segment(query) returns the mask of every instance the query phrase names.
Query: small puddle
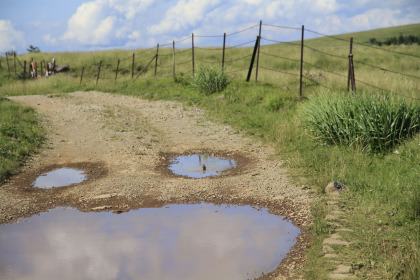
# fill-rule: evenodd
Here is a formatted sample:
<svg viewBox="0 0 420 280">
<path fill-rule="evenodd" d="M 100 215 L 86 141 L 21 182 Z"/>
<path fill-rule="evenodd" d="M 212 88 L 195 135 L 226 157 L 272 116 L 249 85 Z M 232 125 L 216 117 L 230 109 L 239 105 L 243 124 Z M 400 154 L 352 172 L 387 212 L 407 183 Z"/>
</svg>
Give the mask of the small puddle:
<svg viewBox="0 0 420 280">
<path fill-rule="evenodd" d="M 195 154 L 191 155 L 179 156 L 169 161 L 170 163 L 169 168 L 173 173 L 177 175 L 195 178 L 200 178 L 217 175 L 237 165 L 236 164 L 235 160 L 229 158 L 213 156 L 206 154 Z"/>
<path fill-rule="evenodd" d="M 19 223 L 9 224 L 0 227 L 0 279 L 92 279 L 174 279 L 222 279 L 237 280 L 252 279 L 273 270 L 281 261 L 294 244 L 300 230 L 282 217 L 270 214 L 264 209 L 258 210 L 248 206 L 217 206 L 210 204 L 171 205 L 161 208 L 145 208 L 117 215 L 109 212 L 97 212 L 84 213 L 71 208 L 57 208 L 28 219 L 20 219 Z"/>
<path fill-rule="evenodd" d="M 55 187 L 61 187 L 68 186 L 72 184 L 80 183 L 87 179 L 87 176 L 84 171 L 66 168 L 62 168 L 46 173 L 45 173 L 38 177 L 33 184 L 34 187 L 48 189 Z"/>
</svg>

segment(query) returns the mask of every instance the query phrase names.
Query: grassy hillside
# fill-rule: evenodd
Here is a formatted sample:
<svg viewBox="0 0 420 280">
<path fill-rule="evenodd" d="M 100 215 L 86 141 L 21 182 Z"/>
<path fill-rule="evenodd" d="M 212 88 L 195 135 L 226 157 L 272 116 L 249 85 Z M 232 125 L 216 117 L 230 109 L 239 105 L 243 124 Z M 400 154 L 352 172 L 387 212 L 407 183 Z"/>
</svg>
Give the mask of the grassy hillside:
<svg viewBox="0 0 420 280">
<path fill-rule="evenodd" d="M 189 86 L 192 67 L 190 49 L 178 49 L 175 57 L 177 80 L 172 78 L 172 48 L 160 48 L 156 79 L 154 63 L 135 83 L 131 80 L 132 51 L 119 50 L 102 52 L 72 53 L 43 53 L 20 56 L 19 60 L 50 61 L 54 56 L 60 65 L 68 64 L 72 70 L 68 73 L 32 81 L 15 79 L 13 70 L 10 76 L 4 68 L 5 63 L 2 57 L 3 70 L 0 75 L 0 95 L 45 94 L 89 90 L 126 94 L 153 99 L 173 99 L 205 108 L 216 120 L 230 124 L 238 130 L 243 131 L 275 146 L 279 156 L 287 160 L 287 164 L 296 182 L 314 190 L 321 197 L 314 208 L 313 244 L 305 270 L 306 279 L 322 279 L 328 271 L 328 265 L 322 256 L 322 239 L 334 229 L 329 227 L 324 219 L 326 212 L 323 189 L 327 183 L 333 180 L 340 180 L 349 186 L 349 192 L 339 206 L 348 211 L 346 226 L 354 231 L 345 236 L 353 245 L 341 250 L 340 254 L 352 264 L 355 274 L 361 278 L 372 279 L 418 279 L 420 263 L 419 251 L 420 159 L 420 134 L 405 140 L 391 151 L 381 154 L 370 154 L 357 147 L 345 147 L 320 143 L 304 128 L 301 120 L 302 106 L 320 94 L 336 96 L 340 93 L 346 92 L 347 84 L 349 42 L 328 37 L 305 41 L 304 60 L 304 99 L 299 98 L 300 43 L 267 45 L 268 41 L 263 40 L 260 55 L 258 84 L 255 83 L 255 69 L 250 83 L 245 82 L 253 47 L 230 48 L 226 50 L 225 67 L 231 82 L 223 92 L 225 99 L 199 93 Z M 356 97 L 360 95 L 397 102 L 404 100 L 412 106 L 420 106 L 420 45 L 375 48 L 355 44 L 353 49 L 357 92 Z M 402 34 L 420 36 L 420 24 L 336 36 L 343 39 L 353 36 L 355 42 L 366 43 L 373 37 L 381 40 Z M 220 47 L 211 48 L 195 49 L 196 69 L 202 66 L 221 67 L 222 51 Z M 156 52 L 155 48 L 148 50 L 135 50 L 135 65 L 134 78 L 143 69 Z M 99 82 L 96 86 L 96 76 L 101 59 L 102 65 Z M 120 61 L 118 79 L 114 81 L 118 58 Z M 83 82 L 79 85 L 82 67 L 84 71 Z M 408 56 L 400 53 L 413 54 Z"/>
</svg>

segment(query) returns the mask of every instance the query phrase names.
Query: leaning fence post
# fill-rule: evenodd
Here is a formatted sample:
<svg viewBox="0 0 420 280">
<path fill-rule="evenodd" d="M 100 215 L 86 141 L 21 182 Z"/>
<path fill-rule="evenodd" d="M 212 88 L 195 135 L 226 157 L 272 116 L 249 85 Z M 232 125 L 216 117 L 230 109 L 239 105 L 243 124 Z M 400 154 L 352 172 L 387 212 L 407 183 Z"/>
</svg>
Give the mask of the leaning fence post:
<svg viewBox="0 0 420 280">
<path fill-rule="evenodd" d="M 195 71 L 194 54 L 194 33 L 192 33 L 192 71 L 193 75 Z"/>
<path fill-rule="evenodd" d="M 250 65 L 246 81 L 249 82 L 252 72 L 254 62 L 257 50 L 259 43 L 260 38 L 258 35 L 257 37 L 254 48 L 252 56 Z"/>
<path fill-rule="evenodd" d="M 225 49 L 226 37 L 226 33 L 224 33 L 223 46 L 222 62 L 222 70 L 224 69 L 225 53 Z"/>
<path fill-rule="evenodd" d="M 261 37 L 262 21 L 263 20 L 260 20 L 259 31 L 259 36 L 257 53 L 257 57 L 256 72 L 256 84 L 258 80 L 258 75 L 259 61 L 260 45 Z"/>
<path fill-rule="evenodd" d="M 159 44 L 157 44 L 156 54 L 155 59 L 155 78 L 157 74 L 158 61 L 158 58 Z"/>
<path fill-rule="evenodd" d="M 176 74 L 175 69 L 175 41 L 173 41 L 173 75 L 175 78 L 175 72 Z"/>
<path fill-rule="evenodd" d="M 135 53 L 133 53 L 132 64 L 132 80 L 134 76 L 134 65 Z"/>
<path fill-rule="evenodd" d="M 8 57 L 8 55 L 6 52 L 6 57 L 8 69 L 9 76 L 10 74 L 10 69 Z"/>
<path fill-rule="evenodd" d="M 304 25 L 302 25 L 302 29 L 301 44 L 301 55 L 300 72 L 300 86 L 299 97 L 302 97 L 302 89 L 303 83 L 302 85 L 303 71 L 303 61 L 304 43 Z"/>
<path fill-rule="evenodd" d="M 82 82 L 84 71 L 84 67 L 83 65 L 82 69 L 80 81 L 80 85 Z"/>
<path fill-rule="evenodd" d="M 96 85 L 98 84 L 99 77 L 100 75 L 100 73 L 102 61 L 101 59 L 98 71 Z"/>
<path fill-rule="evenodd" d="M 115 78 L 115 82 L 117 79 L 118 71 L 119 69 L 120 59 L 118 59 L 116 73 Z"/>
</svg>

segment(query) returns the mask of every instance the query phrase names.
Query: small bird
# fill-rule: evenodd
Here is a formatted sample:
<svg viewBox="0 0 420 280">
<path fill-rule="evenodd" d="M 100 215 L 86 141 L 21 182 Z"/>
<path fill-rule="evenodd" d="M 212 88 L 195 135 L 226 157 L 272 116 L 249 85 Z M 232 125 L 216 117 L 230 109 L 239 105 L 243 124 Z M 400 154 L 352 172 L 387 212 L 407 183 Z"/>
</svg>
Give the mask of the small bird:
<svg viewBox="0 0 420 280">
<path fill-rule="evenodd" d="M 205 171 L 206 169 L 206 165 L 203 164 L 202 166 L 202 170 Z"/>
</svg>

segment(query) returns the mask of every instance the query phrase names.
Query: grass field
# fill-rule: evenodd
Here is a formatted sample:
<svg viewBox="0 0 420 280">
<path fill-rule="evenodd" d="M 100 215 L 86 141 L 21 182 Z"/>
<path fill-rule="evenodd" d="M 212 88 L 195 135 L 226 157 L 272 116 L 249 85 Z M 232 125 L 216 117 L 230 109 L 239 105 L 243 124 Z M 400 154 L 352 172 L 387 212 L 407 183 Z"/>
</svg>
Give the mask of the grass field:
<svg viewBox="0 0 420 280">
<path fill-rule="evenodd" d="M 368 279 L 420 279 L 420 258 L 419 254 L 420 238 L 420 137 L 418 133 L 386 153 L 367 153 L 356 147 L 348 147 L 324 144 L 316 141 L 302 123 L 302 106 L 318 95 L 336 95 L 346 91 L 347 82 L 349 42 L 328 37 L 304 41 L 305 45 L 319 51 L 305 48 L 304 59 L 305 78 L 304 99 L 299 97 L 299 71 L 300 46 L 285 44 L 262 45 L 260 63 L 259 82 L 255 83 L 255 75 L 250 83 L 245 83 L 252 47 L 234 48 L 226 50 L 226 60 L 230 61 L 249 56 L 236 62 L 226 62 L 226 68 L 231 84 L 222 92 L 224 99 L 198 92 L 189 85 L 191 78 L 191 51 L 180 49 L 175 58 L 180 65 L 176 66 L 177 80 L 172 78 L 172 48 L 159 49 L 158 70 L 155 78 L 154 64 L 134 83 L 131 78 L 132 52 L 120 50 L 101 52 L 77 53 L 42 53 L 20 56 L 19 60 L 51 60 L 54 56 L 60 65 L 68 64 L 72 70 L 68 73 L 32 81 L 14 79 L 14 71 L 10 76 L 4 68 L 5 63 L 2 57 L 3 70 L 0 75 L 0 98 L 9 95 L 45 94 L 93 90 L 138 96 L 142 98 L 176 100 L 205 108 L 214 119 L 231 125 L 235 128 L 275 146 L 279 157 L 287 160 L 287 165 L 296 182 L 314 190 L 320 197 L 313 207 L 315 223 L 313 227 L 313 243 L 304 272 L 306 279 L 322 279 L 328 271 L 328 266 L 322 256 L 322 240 L 331 230 L 324 219 L 326 208 L 323 190 L 328 182 L 338 179 L 350 187 L 341 206 L 349 212 L 345 225 L 354 231 L 345 237 L 354 244 L 341 250 L 341 254 L 352 263 L 357 277 Z M 380 98 L 384 96 L 397 101 L 402 100 L 418 108 L 420 104 L 420 80 L 400 73 L 420 77 L 420 45 L 383 47 L 387 51 L 356 44 L 353 49 L 356 79 L 389 91 L 384 91 L 356 82 L 357 94 L 363 94 Z M 343 39 L 354 37 L 355 42 L 368 44 L 370 38 L 381 40 L 400 35 L 420 35 L 420 24 L 336 36 Z M 196 67 L 210 65 L 214 67 L 221 64 L 222 48 L 196 49 L 195 58 L 211 63 L 196 62 Z M 136 50 L 135 76 L 145 67 L 157 50 Z M 97 86 L 95 76 L 100 59 L 104 67 Z M 118 80 L 114 82 L 117 59 L 121 59 Z M 83 82 L 79 85 L 82 66 L 85 66 Z M 386 71 L 366 65 L 366 63 L 391 71 Z M 287 74 L 265 69 L 273 69 L 289 73 Z M 415 55 L 409 57 L 400 52 Z M 15 142 L 22 143 L 17 136 Z"/>
</svg>

